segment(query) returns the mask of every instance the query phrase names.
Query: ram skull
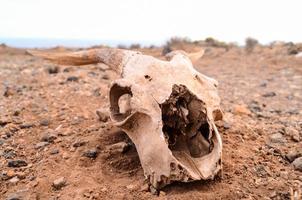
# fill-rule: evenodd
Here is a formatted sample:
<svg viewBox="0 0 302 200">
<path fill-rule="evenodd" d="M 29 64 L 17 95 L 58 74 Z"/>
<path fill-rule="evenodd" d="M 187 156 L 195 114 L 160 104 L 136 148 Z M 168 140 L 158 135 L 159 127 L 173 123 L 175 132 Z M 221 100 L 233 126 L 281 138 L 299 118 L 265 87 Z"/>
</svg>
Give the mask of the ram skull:
<svg viewBox="0 0 302 200">
<path fill-rule="evenodd" d="M 104 63 L 119 73 L 121 78 L 112 82 L 109 93 L 111 116 L 112 121 L 125 132 L 135 144 L 145 176 L 154 188 L 159 189 L 174 181 L 190 182 L 188 181 L 213 179 L 216 174 L 221 170 L 222 141 L 214 121 L 222 119 L 222 115 L 217 87 L 217 81 L 202 74 L 195 70 L 190 59 L 197 59 L 202 56 L 203 50 L 193 54 L 188 54 L 183 51 L 173 51 L 166 56 L 167 61 L 160 60 L 153 57 L 135 51 L 116 49 L 93 49 L 84 51 L 67 53 L 52 53 L 37 51 L 30 51 L 31 54 L 45 58 L 59 64 L 78 65 Z"/>
</svg>

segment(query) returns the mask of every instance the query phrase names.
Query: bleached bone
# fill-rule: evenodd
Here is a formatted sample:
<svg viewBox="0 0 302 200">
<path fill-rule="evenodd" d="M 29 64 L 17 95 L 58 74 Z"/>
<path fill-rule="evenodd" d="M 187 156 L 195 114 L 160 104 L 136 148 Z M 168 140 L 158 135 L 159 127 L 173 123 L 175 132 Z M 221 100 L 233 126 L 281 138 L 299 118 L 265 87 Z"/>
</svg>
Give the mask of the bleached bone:
<svg viewBox="0 0 302 200">
<path fill-rule="evenodd" d="M 112 120 L 128 135 L 135 144 L 145 176 L 154 187 L 158 189 L 174 181 L 187 181 L 212 179 L 221 169 L 221 163 L 222 143 L 220 135 L 213 121 L 222 119 L 222 113 L 220 107 L 220 100 L 217 89 L 217 81 L 202 74 L 194 69 L 190 58 L 197 59 L 202 56 L 203 51 L 192 54 L 188 54 L 182 51 L 173 51 L 166 56 L 169 61 L 165 61 L 133 51 L 114 49 L 96 49 L 79 52 L 69 53 L 60 53 L 30 52 L 31 54 L 39 56 L 60 64 L 79 65 L 96 63 L 100 62 L 105 63 L 121 75 L 121 79 L 113 81 L 109 92 L 111 115 Z M 121 99 L 126 101 L 122 109 Z"/>
</svg>

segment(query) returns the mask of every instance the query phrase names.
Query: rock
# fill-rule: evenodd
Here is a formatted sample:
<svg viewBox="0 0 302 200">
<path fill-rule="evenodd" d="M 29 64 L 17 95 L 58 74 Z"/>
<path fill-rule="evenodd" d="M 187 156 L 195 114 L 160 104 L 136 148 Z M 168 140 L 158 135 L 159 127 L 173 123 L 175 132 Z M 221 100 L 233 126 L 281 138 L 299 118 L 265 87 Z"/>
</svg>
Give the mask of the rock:
<svg viewBox="0 0 302 200">
<path fill-rule="evenodd" d="M 286 127 L 285 131 L 286 135 L 290 136 L 293 141 L 298 142 L 300 141 L 300 136 L 299 131 L 294 128 L 290 127 Z"/>
<path fill-rule="evenodd" d="M 86 193 L 83 193 L 83 197 L 88 198 L 92 197 L 90 196 L 92 195 L 88 192 L 84 192 Z"/>
<path fill-rule="evenodd" d="M 86 144 L 87 142 L 86 141 L 78 140 L 79 141 L 75 141 L 72 145 L 72 146 L 78 148 L 76 147 L 80 147 Z"/>
<path fill-rule="evenodd" d="M 52 131 L 48 131 L 44 133 L 41 138 L 41 141 L 52 143 L 54 142 L 54 141 L 57 137 L 57 135 Z"/>
<path fill-rule="evenodd" d="M 292 163 L 295 169 L 302 172 L 302 157 L 298 157 L 300 158 L 296 158 Z"/>
<path fill-rule="evenodd" d="M 0 121 L 0 126 L 6 126 L 7 124 L 12 123 L 11 119 L 9 119 L 6 117 L 2 118 L 1 116 Z"/>
<path fill-rule="evenodd" d="M 130 184 L 125 187 L 129 190 L 133 190 L 137 187 L 135 186 L 136 185 Z"/>
<path fill-rule="evenodd" d="M 64 152 L 62 156 L 63 159 L 69 159 L 70 157 L 70 155 L 66 152 Z"/>
<path fill-rule="evenodd" d="M 78 82 L 79 78 L 75 76 L 71 76 L 67 78 L 67 81 L 70 82 Z"/>
<path fill-rule="evenodd" d="M 25 179 L 26 177 L 26 173 L 22 172 L 17 172 L 16 175 L 19 179 Z"/>
<path fill-rule="evenodd" d="M 19 193 L 12 193 L 11 195 L 10 193 L 6 199 L 7 200 L 23 200 L 22 194 L 21 196 Z"/>
<path fill-rule="evenodd" d="M 160 191 L 159 196 L 166 196 L 166 192 L 162 191 Z"/>
<path fill-rule="evenodd" d="M 49 66 L 47 69 L 48 73 L 51 74 L 55 74 L 59 72 L 59 67 L 57 66 Z"/>
<path fill-rule="evenodd" d="M 109 118 L 109 113 L 102 109 L 98 109 L 97 111 L 96 109 L 96 113 L 98 117 L 99 121 L 103 122 L 107 122 Z"/>
<path fill-rule="evenodd" d="M 122 153 L 123 153 L 129 150 L 131 146 L 129 143 L 123 142 L 120 142 L 116 143 L 108 147 L 108 149 L 112 151 L 116 151 Z"/>
<path fill-rule="evenodd" d="M 48 126 L 50 123 L 48 119 L 42 119 L 39 124 L 42 126 Z"/>
<path fill-rule="evenodd" d="M 88 150 L 83 153 L 83 156 L 94 159 L 97 157 L 98 153 L 97 149 L 90 149 L 92 150 Z"/>
<path fill-rule="evenodd" d="M 286 180 L 288 179 L 288 172 L 286 171 L 281 171 L 280 173 L 280 177 Z"/>
<path fill-rule="evenodd" d="M 30 128 L 34 126 L 34 124 L 32 123 L 24 123 L 19 126 L 22 130 L 23 129 Z"/>
<path fill-rule="evenodd" d="M 272 97 L 276 96 L 276 93 L 274 92 L 268 92 L 262 95 L 264 97 Z"/>
<path fill-rule="evenodd" d="M 3 96 L 7 97 L 12 96 L 17 92 L 12 88 L 10 87 L 6 87 L 3 95 Z"/>
<path fill-rule="evenodd" d="M 54 149 L 50 151 L 51 156 L 52 155 L 60 153 L 59 152 L 59 150 L 58 149 Z"/>
<path fill-rule="evenodd" d="M 52 185 L 54 189 L 59 190 L 63 187 L 66 186 L 66 179 L 63 177 L 61 177 L 59 178 L 55 180 L 54 180 Z"/>
<path fill-rule="evenodd" d="M 99 88 L 95 89 L 94 89 L 92 93 L 93 95 L 97 97 L 101 95 L 101 89 Z"/>
<path fill-rule="evenodd" d="M 272 199 L 276 197 L 277 197 L 277 192 L 275 191 L 273 191 L 270 195 L 269 197 Z"/>
<path fill-rule="evenodd" d="M 269 174 L 267 167 L 266 169 L 265 166 L 261 165 L 257 165 L 255 168 L 255 171 L 259 177 L 267 177 Z"/>
<path fill-rule="evenodd" d="M 0 140 L 0 146 L 2 146 L 5 142 L 5 140 L 1 139 Z"/>
<path fill-rule="evenodd" d="M 295 150 L 293 150 L 291 151 L 285 155 L 285 156 L 289 162 L 293 162 L 296 158 L 301 157 L 302 157 L 302 149 L 301 151 L 297 150 L 298 151 Z"/>
<path fill-rule="evenodd" d="M 12 178 L 8 181 L 11 183 L 15 184 L 21 180 L 16 176 Z"/>
<path fill-rule="evenodd" d="M 249 103 L 248 107 L 252 112 L 257 114 L 262 111 L 262 107 L 260 106 L 258 101 L 253 100 Z"/>
<path fill-rule="evenodd" d="M 47 142 L 40 142 L 35 145 L 35 149 L 38 149 L 43 148 L 48 145 L 50 144 Z"/>
<path fill-rule="evenodd" d="M 140 191 L 148 192 L 149 190 L 149 185 L 145 183 L 145 184 L 142 185 L 140 189 Z"/>
<path fill-rule="evenodd" d="M 110 78 L 108 74 L 104 74 L 104 76 L 103 74 L 101 78 L 105 80 L 109 80 Z"/>
<path fill-rule="evenodd" d="M 0 154 L 0 155 L 4 157 L 6 159 L 11 159 L 15 157 L 16 155 L 15 151 L 12 149 L 6 149 L 1 153 Z"/>
<path fill-rule="evenodd" d="M 21 114 L 21 110 L 16 110 L 13 112 L 13 116 L 19 116 Z"/>
<path fill-rule="evenodd" d="M 28 180 L 29 179 L 31 181 L 35 180 L 36 178 L 36 176 L 29 176 Z"/>
<path fill-rule="evenodd" d="M 10 160 L 8 163 L 8 167 L 23 167 L 28 165 L 26 161 L 22 160 Z"/>
<path fill-rule="evenodd" d="M 223 123 L 223 128 L 226 129 L 230 129 L 231 128 L 231 124 L 225 121 Z"/>
<path fill-rule="evenodd" d="M 236 105 L 234 108 L 234 114 L 241 115 L 251 115 L 251 111 L 244 105 Z"/>
<path fill-rule="evenodd" d="M 71 125 L 75 125 L 79 124 L 84 120 L 82 118 L 78 117 L 74 117 L 71 122 Z"/>
<path fill-rule="evenodd" d="M 296 142 L 298 142 L 302 139 L 300 139 L 300 135 L 298 134 L 294 135 L 292 135 L 291 139 Z"/>
<path fill-rule="evenodd" d="M 103 192 L 107 192 L 108 191 L 107 187 L 102 187 L 100 191 Z"/>
<path fill-rule="evenodd" d="M 272 135 L 270 135 L 270 141 L 273 143 L 285 143 L 286 141 L 286 140 L 281 133 L 276 133 Z"/>
<path fill-rule="evenodd" d="M 151 185 L 149 188 L 151 193 L 151 194 L 156 195 L 160 194 L 159 193 L 159 191 Z"/>
<path fill-rule="evenodd" d="M 8 170 L 6 174 L 8 178 L 11 178 L 15 176 L 17 174 L 12 170 Z"/>
<path fill-rule="evenodd" d="M 259 86 L 262 87 L 266 87 L 268 83 L 268 81 L 264 80 L 266 81 L 262 81 Z"/>
</svg>

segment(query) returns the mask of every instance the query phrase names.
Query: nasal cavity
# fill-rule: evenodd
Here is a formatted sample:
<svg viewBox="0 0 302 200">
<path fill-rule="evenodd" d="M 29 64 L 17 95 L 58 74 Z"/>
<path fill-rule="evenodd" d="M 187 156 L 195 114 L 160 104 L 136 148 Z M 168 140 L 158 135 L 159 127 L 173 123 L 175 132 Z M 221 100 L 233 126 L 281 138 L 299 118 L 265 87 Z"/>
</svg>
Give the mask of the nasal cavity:
<svg viewBox="0 0 302 200">
<path fill-rule="evenodd" d="M 207 115 L 204 102 L 199 99 L 192 93 L 183 85 L 174 85 L 170 97 L 161 105 L 163 125 L 163 132 L 169 147 L 175 157 L 179 157 L 181 160 L 184 155 L 189 155 L 196 158 L 202 157 L 210 153 L 213 147 L 211 140 L 212 135 L 210 126 L 207 119 Z"/>
</svg>

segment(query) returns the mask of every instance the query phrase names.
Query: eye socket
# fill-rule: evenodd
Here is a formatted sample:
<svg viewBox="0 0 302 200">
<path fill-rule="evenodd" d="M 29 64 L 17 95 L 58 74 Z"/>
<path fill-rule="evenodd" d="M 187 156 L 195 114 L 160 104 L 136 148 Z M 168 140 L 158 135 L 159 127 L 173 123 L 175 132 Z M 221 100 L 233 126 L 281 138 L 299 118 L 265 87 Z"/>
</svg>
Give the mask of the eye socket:
<svg viewBox="0 0 302 200">
<path fill-rule="evenodd" d="M 112 115 L 112 116 L 115 120 L 120 121 L 124 120 L 127 116 L 129 116 L 131 112 L 130 103 L 132 95 L 132 92 L 130 87 L 123 87 L 116 84 L 112 86 L 110 90 L 110 108 Z"/>
</svg>

